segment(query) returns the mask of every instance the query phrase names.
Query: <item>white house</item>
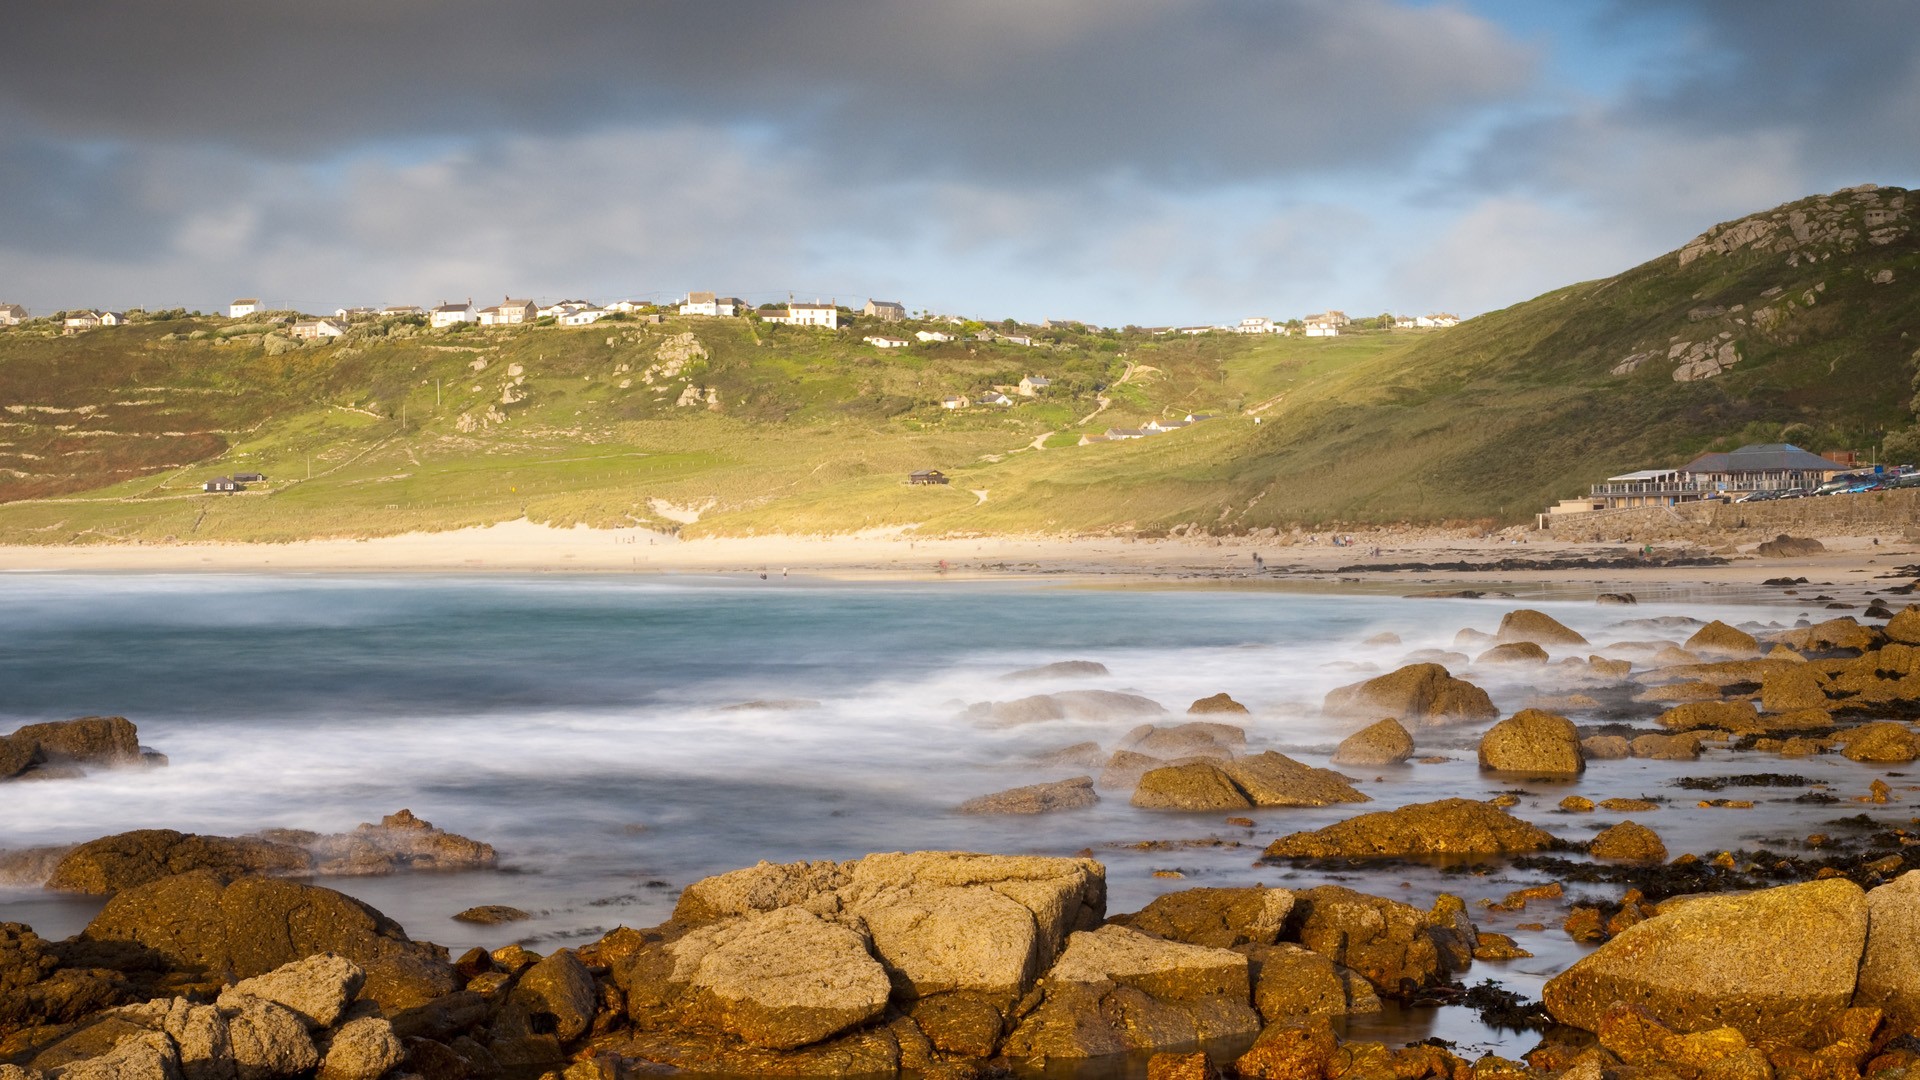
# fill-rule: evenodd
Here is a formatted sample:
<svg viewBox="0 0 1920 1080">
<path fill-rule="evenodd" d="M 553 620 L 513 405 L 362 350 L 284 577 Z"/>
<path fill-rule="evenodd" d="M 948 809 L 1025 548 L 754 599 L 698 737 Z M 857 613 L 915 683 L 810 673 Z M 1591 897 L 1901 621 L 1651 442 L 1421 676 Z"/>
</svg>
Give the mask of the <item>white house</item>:
<svg viewBox="0 0 1920 1080">
<path fill-rule="evenodd" d="M 874 335 L 862 339 L 868 344 L 880 349 L 907 348 L 911 343 L 906 339 L 880 335 Z"/>
<path fill-rule="evenodd" d="M 986 406 L 1008 407 L 1013 404 L 1012 399 L 1005 394 L 997 391 L 991 391 L 981 395 L 975 399 L 975 404 Z"/>
<path fill-rule="evenodd" d="M 612 313 L 607 310 L 588 307 L 584 309 L 568 312 L 557 317 L 558 324 L 564 326 L 589 326 Z"/>
<path fill-rule="evenodd" d="M 1311 338 L 1318 337 L 1335 337 L 1340 335 L 1340 327 L 1332 324 L 1308 321 L 1305 326 L 1304 336 Z"/>
<path fill-rule="evenodd" d="M 430 326 L 434 328 L 443 328 L 455 324 L 476 322 L 477 316 L 470 300 L 458 304 L 444 303 L 432 309 L 430 316 Z"/>
<path fill-rule="evenodd" d="M 109 311 L 104 311 L 99 314 L 99 322 L 101 326 L 117 326 L 122 325 L 127 321 L 124 313 Z"/>
<path fill-rule="evenodd" d="M 334 314 L 335 319 L 342 320 L 350 320 L 373 317 L 380 313 L 375 309 L 370 307 L 337 308 Z"/>
<path fill-rule="evenodd" d="M 1285 326 L 1265 317 L 1252 317 L 1242 319 L 1234 331 L 1243 334 L 1284 334 L 1286 330 Z"/>
<path fill-rule="evenodd" d="M 1035 397 L 1042 391 L 1049 389 L 1051 385 L 1051 380 L 1043 376 L 1025 376 L 1018 385 L 1018 392 L 1024 397 Z"/>
<path fill-rule="evenodd" d="M 625 314 L 631 314 L 648 305 L 643 302 L 631 300 L 620 300 L 606 306 L 607 311 Z"/>
<path fill-rule="evenodd" d="M 24 306 L 16 304 L 0 304 L 0 325 L 9 326 L 18 325 L 28 319 L 28 311 Z"/>
<path fill-rule="evenodd" d="M 500 305 L 483 309 L 477 314 L 481 326 L 499 326 L 520 325 L 531 322 L 538 317 L 539 307 L 532 300 L 506 298 Z"/>
<path fill-rule="evenodd" d="M 680 305 L 678 314 L 685 315 L 720 317 L 733 317 L 743 305 L 739 299 L 730 297 L 720 297 L 715 293 L 710 291 L 690 292 L 685 302 Z"/>
<path fill-rule="evenodd" d="M 297 320 L 289 331 L 294 338 L 305 340 L 315 340 L 341 337 L 347 332 L 345 326 L 331 319 Z"/>
<path fill-rule="evenodd" d="M 789 302 L 787 323 L 793 325 L 823 327 L 836 330 L 838 324 L 838 308 L 832 303 L 823 304 L 818 302 L 810 304 Z"/>
<path fill-rule="evenodd" d="M 762 308 L 754 312 L 755 317 L 763 322 L 775 324 L 787 324 L 790 320 L 791 311 L 785 307 Z"/>
<path fill-rule="evenodd" d="M 876 317 L 884 321 L 900 321 L 906 317 L 906 310 L 903 304 L 895 301 L 869 299 L 862 311 L 863 315 L 870 317 Z"/>
<path fill-rule="evenodd" d="M 68 312 L 63 323 L 64 329 L 69 332 L 95 328 L 101 325 L 101 320 L 99 315 L 91 311 Z"/>
<path fill-rule="evenodd" d="M 1424 328 L 1440 328 L 1456 326 L 1460 321 L 1457 316 L 1449 313 L 1436 313 L 1419 317 L 1415 322 L 1416 326 Z"/>
<path fill-rule="evenodd" d="M 921 343 L 950 342 L 954 340 L 953 335 L 937 331 L 922 330 L 916 332 L 915 336 Z"/>
<path fill-rule="evenodd" d="M 416 316 L 424 314 L 421 308 L 416 305 L 397 305 L 383 308 L 379 314 L 383 317 Z"/>
<path fill-rule="evenodd" d="M 941 401 L 941 408 L 949 410 L 957 410 L 966 408 L 969 404 L 968 398 L 964 396 L 946 396 Z"/>
<path fill-rule="evenodd" d="M 996 340 L 1019 346 L 1031 347 L 1034 343 L 1032 337 L 1027 335 L 1007 334 L 1000 334 Z"/>
<path fill-rule="evenodd" d="M 562 300 L 553 304 L 536 308 L 535 318 L 553 318 L 557 319 L 566 314 L 588 309 L 594 307 L 590 302 L 583 300 Z"/>
<path fill-rule="evenodd" d="M 229 318 L 240 318 L 254 314 L 260 310 L 260 301 L 256 298 L 235 299 L 229 306 Z"/>
<path fill-rule="evenodd" d="M 1186 335 L 1194 336 L 1206 334 L 1214 332 L 1218 328 L 1208 325 L 1201 325 L 1197 326 L 1178 327 L 1176 332 Z"/>
<path fill-rule="evenodd" d="M 1393 325 L 1396 330 L 1416 328 L 1417 323 L 1417 319 L 1407 316 L 1395 316 Z"/>
<path fill-rule="evenodd" d="M 1182 420 L 1164 421 L 1153 419 L 1142 425 L 1142 430 L 1152 434 L 1163 433 L 1180 429 L 1189 426 L 1191 422 Z"/>
</svg>

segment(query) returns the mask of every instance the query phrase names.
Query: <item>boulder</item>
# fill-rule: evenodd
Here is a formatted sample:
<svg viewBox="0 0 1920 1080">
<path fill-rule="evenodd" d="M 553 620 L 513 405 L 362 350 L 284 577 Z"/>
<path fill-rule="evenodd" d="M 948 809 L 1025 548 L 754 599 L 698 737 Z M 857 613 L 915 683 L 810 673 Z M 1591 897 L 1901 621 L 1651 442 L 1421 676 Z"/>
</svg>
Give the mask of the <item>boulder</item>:
<svg viewBox="0 0 1920 1080">
<path fill-rule="evenodd" d="M 1538 645 L 1587 645 L 1587 639 L 1545 613 L 1531 609 L 1519 609 L 1505 614 L 1494 638 L 1499 643 L 1529 642 Z"/>
<path fill-rule="evenodd" d="M 1910 871 L 1866 893 L 1868 931 L 1853 1005 L 1881 1008 L 1893 1029 L 1910 1032 L 1920 1026 L 1920 871 Z"/>
<path fill-rule="evenodd" d="M 1329 714 L 1375 718 L 1391 716 L 1425 727 L 1492 718 L 1498 714 L 1485 690 L 1452 676 L 1447 669 L 1437 664 L 1413 664 L 1369 680 L 1336 689 L 1328 694 L 1322 708 Z"/>
<path fill-rule="evenodd" d="M 1750 701 L 1734 700 L 1730 701 L 1705 701 L 1685 703 L 1665 710 L 1655 722 L 1672 731 L 1686 731 L 1698 729 L 1721 729 L 1740 734 L 1761 730 L 1758 714 Z"/>
<path fill-rule="evenodd" d="M 1138 695 L 1102 690 L 1077 690 L 1032 696 L 1007 702 L 986 703 L 970 707 L 967 712 L 970 717 L 998 726 L 1008 726 L 1062 719 L 1103 721 L 1114 719 L 1163 715 L 1166 710 L 1156 702 Z"/>
<path fill-rule="evenodd" d="M 1664 862 L 1668 851 L 1656 831 L 1628 820 L 1610 827 L 1597 834 L 1589 846 L 1589 853 L 1597 857 L 1632 862 L 1655 863 Z"/>
<path fill-rule="evenodd" d="M 1123 736 L 1117 748 L 1165 760 L 1194 756 L 1204 756 L 1225 759 L 1247 744 L 1245 730 L 1235 725 L 1205 721 L 1191 721 L 1165 727 L 1149 724 L 1139 726 Z"/>
<path fill-rule="evenodd" d="M 1801 627 L 1779 633 L 1776 637 L 1778 643 L 1800 652 L 1828 653 L 1846 650 L 1867 651 L 1876 648 L 1882 643 L 1883 635 L 1873 628 L 1861 625 L 1850 617 L 1840 617 L 1806 627 Z"/>
<path fill-rule="evenodd" d="M 274 1003 L 290 1011 L 311 1029 L 334 1027 L 357 997 L 365 982 L 365 975 L 358 965 L 338 954 L 328 952 L 316 954 L 281 966 L 267 973 L 243 980 L 223 990 L 217 1003 L 230 1008 L 236 998 L 250 997 Z"/>
<path fill-rule="evenodd" d="M 789 1049 L 820 1041 L 879 1015 L 885 1009 L 891 988 L 886 971 L 870 953 L 868 939 L 848 927 L 827 922 L 799 908 L 789 907 L 697 928 L 668 947 L 674 962 L 672 980 L 692 988 L 700 1017 L 760 1048 Z M 579 1023 L 583 1029 L 593 1010 L 592 982 L 587 978 Z"/>
<path fill-rule="evenodd" d="M 1473 661 L 1476 665 L 1499 664 L 1545 664 L 1549 658 L 1548 653 L 1539 645 L 1526 641 L 1499 644 L 1477 656 Z"/>
<path fill-rule="evenodd" d="M 1761 655 L 1761 649 L 1757 640 L 1750 634 L 1715 619 L 1704 626 L 1683 643 L 1682 648 L 1699 655 L 1713 655 L 1744 659 Z"/>
<path fill-rule="evenodd" d="M 1373 985 L 1357 973 L 1308 948 L 1290 942 L 1270 945 L 1249 945 L 1237 949 L 1248 956 L 1254 1004 L 1266 1022 L 1272 1023 L 1291 1017 L 1314 1015 L 1338 1016 L 1372 1014 L 1382 1011 L 1381 1001 Z"/>
<path fill-rule="evenodd" d="M 228 1038 L 237 1075 L 247 1078 L 287 1077 L 306 1073 L 320 1064 L 320 1056 L 307 1027 L 292 1011 L 274 1003 L 247 996 L 240 996 L 218 1008 L 227 1021 Z"/>
<path fill-rule="evenodd" d="M 598 1001 L 594 980 L 575 952 L 562 948 L 536 962 L 521 972 L 491 1028 L 496 1042 L 523 1042 L 537 1036 L 550 1036 L 563 1046 L 584 1034 L 592 1022 Z"/>
<path fill-rule="evenodd" d="M 439 829 L 405 809 L 384 817 L 379 824 L 363 823 L 351 832 L 317 837 L 310 840 L 318 873 L 344 875 L 382 875 L 402 871 L 460 871 L 493 868 L 498 858 L 491 845 Z"/>
<path fill-rule="evenodd" d="M 1001 677 L 1007 680 L 1019 680 L 1099 677 L 1111 674 L 1103 663 L 1081 660 L 1057 662 L 1011 672 Z"/>
<path fill-rule="evenodd" d="M 1593 760 L 1617 760 L 1629 758 L 1631 754 L 1630 742 L 1623 736 L 1613 735 L 1594 735 L 1581 740 L 1582 751 L 1585 758 Z"/>
<path fill-rule="evenodd" d="M 389 1021 L 380 1017 L 363 1017 L 348 1022 L 335 1032 L 318 1071 L 316 1080 L 376 1080 L 398 1067 L 405 1058 L 405 1049 Z"/>
<path fill-rule="evenodd" d="M 1755 550 L 1759 556 L 1771 558 L 1799 558 L 1826 552 L 1824 545 L 1818 539 L 1793 537 L 1787 534 L 1780 534 L 1772 540 L 1760 543 Z"/>
<path fill-rule="evenodd" d="M 1289 920 L 1288 938 L 1336 963 L 1356 971 L 1384 995 L 1397 996 L 1445 981 L 1453 967 L 1449 954 L 1440 948 L 1429 913 L 1399 902 L 1332 885 L 1296 892 L 1293 912 Z"/>
<path fill-rule="evenodd" d="M 1389 717 L 1360 730 L 1342 740 L 1331 757 L 1332 764 L 1346 766 L 1376 766 L 1402 763 L 1410 758 L 1414 751 L 1414 742 L 1406 728 L 1396 719 Z"/>
<path fill-rule="evenodd" d="M 1263 1029 L 1253 1045 L 1234 1062 L 1233 1073 L 1244 1080 L 1295 1080 L 1343 1075 L 1345 1063 L 1339 1060 L 1341 1049 L 1330 1022 L 1324 1015 L 1284 1019 Z M 1429 1075 L 1425 1068 L 1411 1075 Z"/>
<path fill-rule="evenodd" d="M 672 923 L 694 927 L 725 919 L 797 905 L 829 911 L 837 901 L 837 891 L 850 883 L 849 864 L 827 861 L 778 864 L 762 861 L 754 866 L 704 878 L 684 888 L 672 913 Z"/>
<path fill-rule="evenodd" d="M 40 938 L 25 924 L 0 922 L 0 1040 L 8 1032 L 38 1026 L 70 1023 L 133 999 L 134 990 L 118 974 L 106 971 L 62 967 L 59 947 Z"/>
<path fill-rule="evenodd" d="M 1063 780 L 1014 788 L 968 800 L 958 807 L 958 812 L 964 814 L 1004 814 L 1027 815 L 1082 808 L 1096 804 L 1099 800 L 1091 776 L 1081 776 Z"/>
<path fill-rule="evenodd" d="M 1920 605 L 1908 605 L 1889 620 L 1883 630 L 1888 639 L 1894 642 L 1910 645 L 1920 645 Z"/>
<path fill-rule="evenodd" d="M 1348 777 L 1332 770 L 1314 768 L 1272 750 L 1222 763 L 1218 768 L 1257 806 L 1314 806 L 1371 801 L 1370 797 L 1356 790 Z"/>
<path fill-rule="evenodd" d="M 1219 766 L 1204 762 L 1155 768 L 1142 775 L 1131 799 L 1132 805 L 1143 808 L 1200 811 L 1249 809 L 1256 804 Z"/>
<path fill-rule="evenodd" d="M 116 1042 L 105 1054 L 68 1063 L 55 1074 L 56 1080 L 180 1080 L 178 1049 L 164 1033 L 148 1031 L 133 1032 Z"/>
<path fill-rule="evenodd" d="M 1158 938 L 1214 948 L 1230 949 L 1245 945 L 1273 945 L 1280 937 L 1293 904 L 1292 892 L 1260 886 L 1244 888 L 1197 888 L 1161 895 L 1137 913 L 1115 917 L 1109 921 Z"/>
<path fill-rule="evenodd" d="M 1571 776 L 1583 773 L 1585 766 L 1578 733 L 1571 721 L 1564 717 L 1534 709 L 1526 709 L 1490 728 L 1480 740 L 1478 756 L 1482 769 L 1540 775 Z"/>
<path fill-rule="evenodd" d="M 1194 701 L 1186 712 L 1190 714 L 1248 714 L 1249 710 L 1242 704 L 1236 701 L 1226 693 L 1223 692 Z"/>
<path fill-rule="evenodd" d="M 255 874 L 303 875 L 312 871 L 312 860 L 305 848 L 249 837 L 235 838 L 189 834 L 163 829 L 145 829 L 107 836 L 78 845 L 56 864 L 46 883 L 48 888 L 105 896 L 162 878 L 203 869 L 225 877 Z"/>
<path fill-rule="evenodd" d="M 1159 939 L 1111 924 L 1100 930 L 1072 934 L 1065 951 L 1042 982 L 1042 999 L 1008 1037 L 1003 1052 L 1011 1057 L 1043 1060 L 1094 1057 L 1127 1050 L 1144 1051 L 1252 1034 L 1259 1029 L 1259 1016 L 1251 1007 L 1247 958 L 1238 953 Z"/>
<path fill-rule="evenodd" d="M 1454 798 L 1366 814 L 1317 830 L 1291 834 L 1272 841 L 1264 853 L 1269 858 L 1335 858 L 1443 855 L 1503 855 L 1528 853 L 1552 848 L 1556 842 L 1549 832 L 1508 815 L 1503 809 L 1478 800 Z"/>
<path fill-rule="evenodd" d="M 1656 916 L 1628 927 L 1546 984 L 1542 998 L 1557 1021 L 1594 1032 L 1608 1008 L 1618 1001 L 1643 1007 L 1662 1023 L 1684 1033 L 1731 1025 L 1747 1036 L 1790 1040 L 1849 1007 L 1868 930 L 1868 904 L 1859 887 L 1843 879 L 1827 879 L 1736 895 L 1708 895 L 1665 905 Z"/>
<path fill-rule="evenodd" d="M 131 942 L 145 947 L 175 968 L 211 979 L 250 978 L 317 953 L 334 952 L 360 966 L 366 976 L 362 997 L 386 1012 L 420 1005 L 454 989 L 455 976 L 443 947 L 411 941 L 397 924 L 366 904 L 332 890 L 281 879 L 243 878 L 228 883 L 209 871 L 198 871 L 148 883 L 116 894 L 80 935 L 85 942 Z"/>
<path fill-rule="evenodd" d="M 219 1007 L 194 1003 L 184 998 L 157 998 L 142 1004 L 116 1010 L 115 1016 L 165 1034 L 176 1047 L 183 1080 L 228 1080 L 236 1075 L 230 1017 L 239 1011 L 236 1006 Z"/>
<path fill-rule="evenodd" d="M 506 905 L 478 905 L 463 910 L 451 916 L 452 920 L 479 925 L 493 925 L 526 920 L 533 917 L 529 912 Z"/>
<path fill-rule="evenodd" d="M 1118 750 L 1108 758 L 1096 782 L 1096 787 L 1108 789 L 1129 789 L 1137 785 L 1140 779 L 1146 772 L 1165 764 L 1164 760 L 1148 755 L 1126 750 Z"/>
<path fill-rule="evenodd" d="M 1634 737 L 1629 744 L 1632 757 L 1655 760 L 1694 760 L 1700 756 L 1701 738 L 1706 732 L 1691 732 L 1675 735 L 1644 734 Z"/>
<path fill-rule="evenodd" d="M 112 765 L 139 764 L 142 760 L 136 726 L 125 718 L 93 716 L 64 721 L 48 722 L 23 726 L 9 735 L 8 739 L 17 745 L 28 744 L 37 746 L 41 754 L 51 761 L 75 764 Z"/>
<path fill-rule="evenodd" d="M 1862 762 L 1885 763 L 1907 763 L 1920 756 L 1920 741 L 1906 724 L 1892 721 L 1884 721 L 1866 724 L 1844 731 L 1838 737 L 1843 743 L 1842 754 L 1851 760 Z"/>
</svg>

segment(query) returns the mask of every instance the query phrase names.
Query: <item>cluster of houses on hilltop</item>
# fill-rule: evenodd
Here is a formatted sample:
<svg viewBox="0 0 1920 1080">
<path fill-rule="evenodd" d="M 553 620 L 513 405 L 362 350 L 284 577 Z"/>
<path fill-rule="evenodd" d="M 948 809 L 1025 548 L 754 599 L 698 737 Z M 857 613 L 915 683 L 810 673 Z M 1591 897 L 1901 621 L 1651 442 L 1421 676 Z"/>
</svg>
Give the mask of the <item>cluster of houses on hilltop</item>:
<svg viewBox="0 0 1920 1080">
<path fill-rule="evenodd" d="M 1291 324 L 1266 317 L 1248 317 L 1236 325 L 1208 325 L 1150 329 L 1161 334 L 1176 333 L 1194 335 L 1222 332 L 1246 334 L 1272 334 L 1287 335 L 1297 332 Z M 1335 309 L 1302 317 L 1297 333 L 1305 337 L 1336 337 L 1354 322 L 1343 312 Z M 1420 316 L 1394 316 L 1393 328 L 1398 330 L 1452 327 L 1460 323 L 1458 316 L 1448 313 L 1436 313 Z"/>
<path fill-rule="evenodd" d="M 940 402 L 942 409 L 957 410 L 973 407 L 1008 407 L 1015 403 L 1000 387 L 996 387 L 974 396 L 959 395 L 944 397 Z M 1018 386 L 1011 387 L 1018 395 L 1028 398 L 1035 398 L 1051 388 L 1053 382 L 1045 376 L 1030 375 L 1023 377 Z"/>
</svg>

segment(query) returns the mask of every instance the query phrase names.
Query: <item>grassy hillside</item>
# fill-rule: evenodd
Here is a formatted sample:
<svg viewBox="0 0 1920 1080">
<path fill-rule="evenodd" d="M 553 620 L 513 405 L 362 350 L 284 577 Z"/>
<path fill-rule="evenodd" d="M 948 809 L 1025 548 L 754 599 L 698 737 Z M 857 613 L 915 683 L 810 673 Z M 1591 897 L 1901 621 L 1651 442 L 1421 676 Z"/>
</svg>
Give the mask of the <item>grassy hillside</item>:
<svg viewBox="0 0 1920 1080">
<path fill-rule="evenodd" d="M 1045 330 L 1034 348 L 969 340 L 882 353 L 861 342 L 873 325 L 826 331 L 723 319 L 605 322 L 590 328 L 429 331 L 405 319 L 358 326 L 340 343 L 300 346 L 274 321 L 162 318 L 65 337 L 44 321 L 0 333 L 0 542 L 286 538 L 458 527 L 524 516 L 559 523 L 676 525 L 701 533 L 915 527 L 928 532 L 1247 530 L 1300 523 L 1465 519 L 1515 520 L 1618 470 L 1681 462 L 1700 450 L 1782 438 L 1816 449 L 1874 447 L 1888 431 L 1908 427 L 1920 322 L 1920 259 L 1904 191 L 1884 188 L 1816 197 L 1714 228 L 1684 248 L 1609 279 L 1575 285 L 1443 331 L 1356 333 L 1329 340 Z M 1010 386 L 1031 373 L 1053 379 L 1050 391 L 1012 406 L 942 410 L 941 397 Z M 1218 415 L 1202 425 L 1138 441 L 1078 446 L 1079 436 L 1192 412 Z M 202 494 L 205 478 L 245 470 L 270 477 L 239 496 Z M 949 487 L 908 488 L 904 474 L 932 466 L 953 476 Z"/>
</svg>

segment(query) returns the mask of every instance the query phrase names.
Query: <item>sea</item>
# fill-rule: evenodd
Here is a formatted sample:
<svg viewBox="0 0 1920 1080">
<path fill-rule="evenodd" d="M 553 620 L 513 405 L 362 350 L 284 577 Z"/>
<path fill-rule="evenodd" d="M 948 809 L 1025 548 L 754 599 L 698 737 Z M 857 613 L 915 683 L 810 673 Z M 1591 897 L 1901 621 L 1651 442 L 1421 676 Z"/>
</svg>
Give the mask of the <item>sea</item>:
<svg viewBox="0 0 1920 1080">
<path fill-rule="evenodd" d="M 923 849 L 1094 856 L 1107 866 L 1110 912 L 1134 911 L 1160 893 L 1195 886 L 1340 884 L 1426 907 L 1443 891 L 1463 896 L 1481 927 L 1513 934 L 1535 958 L 1473 965 L 1464 982 L 1494 981 L 1528 996 L 1583 952 L 1558 928 L 1571 897 L 1498 913 L 1480 903 L 1546 879 L 1514 870 L 1410 865 L 1331 873 L 1259 861 L 1271 838 L 1404 803 L 1515 791 L 1516 813 L 1567 839 L 1582 839 L 1622 816 L 1560 811 L 1566 794 L 1659 798 L 1662 809 L 1637 816 L 1677 854 L 1795 841 L 1849 810 L 1792 801 L 1804 788 L 1740 790 L 1754 810 L 1700 809 L 1680 777 L 1783 769 L 1780 759 L 1711 749 L 1700 762 L 1596 761 L 1577 782 L 1517 782 L 1477 770 L 1476 729 L 1417 732 L 1423 763 L 1354 772 L 1371 805 L 1249 810 L 1250 829 L 1219 814 L 1139 810 L 1118 790 L 1083 810 L 1024 817 L 963 816 L 955 807 L 973 796 L 1090 771 L 1038 763 L 1049 751 L 1092 740 L 1111 750 L 1140 719 L 988 725 L 967 707 L 1063 689 L 1110 689 L 1151 697 L 1178 724 L 1192 701 L 1225 691 L 1252 711 L 1242 721 L 1252 750 L 1274 749 L 1320 767 L 1354 723 L 1319 714 L 1327 691 L 1393 668 L 1412 650 L 1450 647 L 1463 627 L 1491 632 L 1512 607 L 1539 607 L 1598 643 L 1686 637 L 1661 617 L 1718 618 L 1755 628 L 1827 614 L 1777 590 L 1669 587 L 1630 607 L 1595 605 L 1593 588 L 1567 583 L 1515 587 L 1512 598 L 1407 598 L 1413 587 L 1324 584 L 1304 588 L 1102 587 L 1056 579 L 866 583 L 781 577 L 116 574 L 0 574 L 0 728 L 87 715 L 125 715 L 169 765 L 0 787 L 0 849 L 71 843 L 141 827 L 235 836 L 273 826 L 340 832 L 402 809 L 499 849 L 497 871 L 322 879 L 453 951 L 521 942 L 539 951 L 591 941 L 614 927 L 658 924 L 690 881 L 759 862 L 855 858 L 873 852 Z M 1402 1041 L 1434 1036 L 1515 1054 L 1535 1037 L 1487 1027 L 1463 1007 L 1400 1010 L 1355 1024 L 1349 1035 Z M 102 901 L 0 885 L 0 916 L 56 938 L 80 931 Z M 1469 673 L 1508 714 L 1553 685 L 1543 668 L 1482 668 Z M 1833 756 L 1793 761 L 1790 769 L 1848 800 L 1884 772 Z M 1069 659 L 1105 664 L 1106 677 L 1009 679 L 1010 673 Z M 534 914 L 526 922 L 475 927 L 450 916 L 478 904 L 508 904 Z"/>
</svg>

